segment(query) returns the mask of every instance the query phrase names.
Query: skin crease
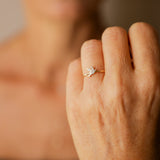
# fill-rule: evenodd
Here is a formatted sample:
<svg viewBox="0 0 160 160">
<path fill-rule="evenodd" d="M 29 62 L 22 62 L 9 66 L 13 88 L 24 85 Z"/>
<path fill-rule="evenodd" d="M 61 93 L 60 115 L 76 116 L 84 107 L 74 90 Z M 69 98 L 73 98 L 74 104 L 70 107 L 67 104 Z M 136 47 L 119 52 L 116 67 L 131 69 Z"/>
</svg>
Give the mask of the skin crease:
<svg viewBox="0 0 160 160">
<path fill-rule="evenodd" d="M 68 71 L 67 90 L 67 114 L 77 152 L 81 160 L 108 160 L 154 160 L 158 159 L 160 148 L 157 147 L 157 141 L 159 144 L 159 136 L 157 140 L 157 129 L 160 111 L 160 56 L 159 43 L 155 31 L 149 24 L 143 23 L 135 23 L 130 28 L 128 34 L 123 28 L 117 27 L 109 27 L 103 33 L 101 41 L 95 40 L 91 40 L 84 43 L 81 50 L 81 59 L 78 59 L 71 63 Z M 105 74 L 101 73 L 98 73 L 89 78 L 85 77 L 85 79 L 81 73 L 86 73 L 86 68 L 91 66 L 100 69 L 105 68 Z M 131 59 L 130 52 L 130 46 L 133 59 Z"/>
<path fill-rule="evenodd" d="M 97 6 L 100 2 L 100 0 L 73 0 L 23 0 L 22 2 L 25 10 L 27 23 L 23 31 L 0 46 L 0 105 L 1 110 L 0 115 L 0 157 L 18 159 L 78 159 L 78 157 L 73 142 L 68 123 L 65 107 L 66 102 L 65 97 L 65 84 L 68 64 L 74 59 L 78 57 L 82 43 L 88 39 L 99 37 L 99 27 L 92 18 L 95 15 Z M 76 146 L 79 154 L 81 149 Z M 72 129 L 74 124 L 70 121 Z M 97 151 L 97 157 L 100 155 Z M 80 141 L 82 137 L 78 137 Z M 154 40 L 154 37 L 149 38 Z M 102 149 L 105 149 L 102 144 Z M 77 69 L 80 68 L 78 64 Z"/>
</svg>

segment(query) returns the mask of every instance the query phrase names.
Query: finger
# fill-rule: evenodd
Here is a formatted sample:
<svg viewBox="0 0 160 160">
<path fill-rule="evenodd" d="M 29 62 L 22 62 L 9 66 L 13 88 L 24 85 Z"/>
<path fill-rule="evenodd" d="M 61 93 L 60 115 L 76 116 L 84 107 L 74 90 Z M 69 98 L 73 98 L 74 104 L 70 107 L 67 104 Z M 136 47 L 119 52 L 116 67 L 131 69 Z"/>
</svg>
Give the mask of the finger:
<svg viewBox="0 0 160 160">
<path fill-rule="evenodd" d="M 105 79 L 117 80 L 118 79 L 123 76 L 128 76 L 128 74 L 132 71 L 133 71 L 130 54 L 129 49 L 128 37 L 127 33 L 123 28 L 117 27 L 111 27 L 107 29 L 106 29 L 102 37 L 102 43 L 104 56 L 105 70 L 106 74 L 105 75 Z"/>
<path fill-rule="evenodd" d="M 85 42 L 82 47 L 81 52 L 82 69 L 84 74 L 88 73 L 88 68 L 94 67 L 94 69 L 101 70 L 105 69 L 104 68 L 104 64 L 102 50 L 102 46 L 101 41 L 95 40 L 92 40 Z M 104 73 L 96 73 L 90 77 L 85 77 L 84 80 L 84 88 L 87 87 L 95 87 L 101 83 L 104 75 Z"/>
<path fill-rule="evenodd" d="M 69 66 L 67 78 L 67 97 L 69 97 L 73 98 L 73 96 L 75 97 L 77 95 L 81 92 L 83 85 L 83 78 L 81 66 L 81 62 L 80 58 L 75 60 L 74 60 Z"/>
<path fill-rule="evenodd" d="M 141 73 L 147 74 L 150 72 L 151 72 L 157 68 L 159 68 L 160 60 L 159 47 L 158 43 L 158 39 L 154 30 L 149 24 L 143 23 L 136 23 L 132 25 L 129 30 L 129 36 L 132 54 L 135 68 L 135 71 L 137 71 Z"/>
</svg>

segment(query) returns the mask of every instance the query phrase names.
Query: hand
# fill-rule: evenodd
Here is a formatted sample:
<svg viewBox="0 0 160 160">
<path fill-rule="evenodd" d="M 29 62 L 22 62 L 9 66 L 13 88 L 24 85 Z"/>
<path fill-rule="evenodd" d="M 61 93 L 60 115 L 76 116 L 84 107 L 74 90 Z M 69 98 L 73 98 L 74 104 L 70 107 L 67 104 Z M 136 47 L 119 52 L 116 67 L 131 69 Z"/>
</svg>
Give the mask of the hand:
<svg viewBox="0 0 160 160">
<path fill-rule="evenodd" d="M 82 47 L 81 58 L 71 63 L 68 74 L 67 87 L 67 113 L 75 145 L 79 156 L 81 160 L 152 160 L 155 158 L 156 154 L 155 142 L 157 125 L 160 108 L 160 55 L 157 37 L 154 30 L 150 25 L 143 23 L 137 23 L 132 25 L 129 31 L 129 34 L 123 29 L 119 27 L 112 27 L 105 30 L 102 37 L 102 41 L 93 40 L 85 42 Z M 98 70 L 105 69 L 105 73 L 97 73 L 90 77 L 83 77 L 82 72 L 87 73 L 86 69 L 92 66 Z M 131 52 L 133 59 L 130 55 Z"/>
</svg>

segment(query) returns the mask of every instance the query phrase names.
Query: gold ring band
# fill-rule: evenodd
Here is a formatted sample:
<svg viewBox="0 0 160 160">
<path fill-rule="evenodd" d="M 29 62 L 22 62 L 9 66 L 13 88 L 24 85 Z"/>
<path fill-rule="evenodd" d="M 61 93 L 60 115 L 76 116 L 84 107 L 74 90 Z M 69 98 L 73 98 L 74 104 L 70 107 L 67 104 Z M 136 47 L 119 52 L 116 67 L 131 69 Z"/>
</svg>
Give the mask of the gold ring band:
<svg viewBox="0 0 160 160">
<path fill-rule="evenodd" d="M 88 73 L 84 73 L 83 76 L 86 77 L 91 77 L 96 73 L 105 73 L 105 70 L 97 70 L 93 67 L 92 66 L 89 68 L 87 68 Z"/>
<path fill-rule="evenodd" d="M 105 70 L 96 70 L 96 72 L 101 73 L 105 73 Z"/>
</svg>

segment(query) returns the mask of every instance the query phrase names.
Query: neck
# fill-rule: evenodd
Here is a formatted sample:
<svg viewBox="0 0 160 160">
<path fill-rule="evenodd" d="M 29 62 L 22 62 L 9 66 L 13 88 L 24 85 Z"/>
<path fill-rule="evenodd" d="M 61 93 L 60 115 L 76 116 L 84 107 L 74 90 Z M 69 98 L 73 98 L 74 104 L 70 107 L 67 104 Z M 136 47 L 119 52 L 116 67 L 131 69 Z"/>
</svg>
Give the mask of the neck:
<svg viewBox="0 0 160 160">
<path fill-rule="evenodd" d="M 32 15 L 32 18 L 29 19 L 28 24 L 25 31 L 25 38 L 27 46 L 26 47 L 28 50 L 27 54 L 31 54 L 31 60 L 33 60 L 33 62 L 32 67 L 35 69 L 34 74 L 38 74 L 39 78 L 44 80 L 49 72 L 50 74 L 50 68 L 55 68 L 66 64 L 66 65 L 72 60 L 78 57 L 79 55 L 80 48 L 82 44 L 85 40 L 89 39 L 91 34 L 92 34 L 94 26 L 92 20 L 87 20 L 81 21 L 77 26 L 77 23 L 73 22 L 53 22 L 55 21 L 45 19 L 43 20 L 39 18 L 39 20 L 36 16 L 34 19 Z"/>
</svg>

